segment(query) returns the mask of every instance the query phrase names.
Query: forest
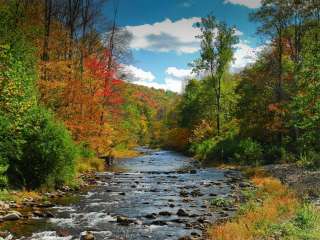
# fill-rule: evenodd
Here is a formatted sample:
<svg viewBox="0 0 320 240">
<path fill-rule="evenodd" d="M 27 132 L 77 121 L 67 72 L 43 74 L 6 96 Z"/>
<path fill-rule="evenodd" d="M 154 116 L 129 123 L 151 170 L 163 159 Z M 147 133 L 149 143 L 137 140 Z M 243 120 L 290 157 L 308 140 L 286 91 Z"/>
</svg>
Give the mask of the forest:
<svg viewBox="0 0 320 240">
<path fill-rule="evenodd" d="M 84 171 L 91 167 L 104 165 L 97 157 L 110 154 L 111 149 L 122 150 L 138 145 L 158 144 L 170 105 L 178 97 L 174 93 L 157 90 L 131 84 L 126 73 L 121 71 L 121 63 L 131 57 L 128 45 L 130 38 L 129 33 L 117 26 L 115 21 L 111 22 L 103 18 L 100 11 L 105 1 L 18 1 L 0 1 L 0 49 L 1 53 L 0 72 L 0 108 L 1 116 L 0 152 L 1 186 L 25 187 L 31 189 L 41 187 L 56 187 L 72 182 L 77 170 Z M 98 31 L 102 26 L 106 26 L 107 36 Z"/>
<path fill-rule="evenodd" d="M 283 183 L 261 171 L 267 166 L 293 166 L 307 175 L 311 171 L 319 171 L 320 164 L 320 2 L 315 0 L 262 0 L 261 5 L 247 17 L 258 26 L 257 33 L 264 41 L 263 49 L 255 62 L 238 71 L 230 71 L 239 38 L 236 27 L 221 21 L 212 14 L 206 15 L 194 26 L 202 33 L 197 38 L 200 44 L 199 57 L 189 64 L 192 73 L 181 95 L 168 90 L 151 88 L 133 83 L 133 76 L 124 67 L 132 58 L 130 43 L 132 39 L 131 32 L 117 24 L 118 7 L 107 15 L 103 12 L 104 6 L 110 2 L 106 0 L 0 0 L 0 182 L 1 194 L 13 190 L 20 190 L 45 192 L 60 189 L 64 186 L 79 187 L 79 176 L 87 172 L 102 172 L 108 170 L 103 159 L 107 157 L 126 158 L 135 157 L 137 147 L 142 146 L 155 149 L 168 149 L 191 157 L 204 166 L 231 166 L 245 173 L 255 187 L 242 189 L 240 182 L 238 186 L 247 202 L 239 207 L 240 212 L 235 221 L 229 219 L 221 224 L 208 226 L 207 239 L 319 239 L 320 212 L 304 201 L 313 194 L 299 196 Z M 216 207 L 228 208 L 229 201 L 217 197 L 209 202 Z M 177 174 L 196 174 L 198 170 L 175 170 Z M 135 223 L 118 216 L 116 222 L 129 225 Z M 179 209 L 178 216 L 191 217 L 183 210 Z M 201 197 L 199 192 L 192 191 L 189 195 Z M 161 211 L 161 216 L 171 216 L 171 213 Z M 189 194 L 182 190 L 179 197 L 185 197 Z M 169 170 L 163 174 L 173 174 Z"/>
<path fill-rule="evenodd" d="M 190 64 L 195 72 L 204 73 L 205 77 L 200 81 L 194 78 L 189 81 L 181 100 L 175 111 L 180 113 L 176 123 L 180 130 L 182 135 L 187 134 L 189 140 L 183 148 L 202 160 L 252 165 L 292 162 L 298 162 L 311 167 L 319 167 L 319 98 L 318 94 L 319 80 L 319 53 L 320 7 L 318 1 L 278 1 L 266 0 L 258 10 L 250 15 L 250 20 L 259 23 L 258 33 L 269 41 L 256 62 L 237 73 L 230 73 L 229 68 L 233 58 L 233 51 L 238 40 L 234 28 L 218 21 L 212 16 L 203 19 L 199 26 L 201 30 L 201 49 L 200 58 Z"/>
</svg>

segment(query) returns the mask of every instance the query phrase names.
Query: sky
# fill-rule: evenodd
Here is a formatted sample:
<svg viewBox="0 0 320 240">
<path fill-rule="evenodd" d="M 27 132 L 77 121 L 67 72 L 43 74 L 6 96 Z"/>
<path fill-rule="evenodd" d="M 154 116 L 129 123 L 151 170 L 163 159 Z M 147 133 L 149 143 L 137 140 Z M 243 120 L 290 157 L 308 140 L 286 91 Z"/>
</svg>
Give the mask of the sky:
<svg viewBox="0 0 320 240">
<path fill-rule="evenodd" d="M 195 23 L 199 22 L 201 18 L 211 14 L 215 16 L 219 21 L 225 21 L 228 25 L 236 28 L 236 33 L 241 41 L 235 46 L 234 60 L 231 66 L 231 71 L 235 72 L 254 62 L 257 58 L 258 53 L 263 49 L 263 43 L 260 37 L 256 35 L 257 24 L 249 21 L 249 14 L 260 6 L 260 0 L 114 0 L 109 3 L 104 10 L 106 16 L 111 15 L 114 1 L 119 1 L 118 10 L 117 24 L 125 28 L 131 33 L 133 38 L 130 44 L 133 56 L 133 60 L 125 66 L 126 71 L 132 76 L 131 82 L 151 87 L 169 90 L 180 93 L 182 90 L 182 80 L 192 77 L 191 69 L 188 64 L 199 57 L 200 41 L 195 36 L 199 35 L 200 31 L 195 27 Z"/>
</svg>

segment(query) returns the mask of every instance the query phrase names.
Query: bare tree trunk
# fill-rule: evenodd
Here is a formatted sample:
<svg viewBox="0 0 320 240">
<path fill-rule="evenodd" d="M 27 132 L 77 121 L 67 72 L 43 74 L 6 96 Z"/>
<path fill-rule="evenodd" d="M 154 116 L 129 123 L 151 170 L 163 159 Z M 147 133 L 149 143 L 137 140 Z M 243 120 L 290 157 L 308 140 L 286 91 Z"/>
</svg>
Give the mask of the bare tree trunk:
<svg viewBox="0 0 320 240">
<path fill-rule="evenodd" d="M 114 9 L 114 13 L 113 22 L 111 33 L 109 40 L 108 47 L 108 55 L 107 70 L 110 72 L 112 70 L 113 60 L 114 42 L 114 38 L 116 31 L 116 23 L 118 11 L 118 1 Z M 111 89 L 112 84 L 110 76 L 104 80 L 104 87 L 105 91 L 109 86 Z M 101 118 L 100 116 L 101 121 L 100 123 L 101 127 L 101 131 L 104 124 L 104 108 L 101 113 Z M 105 92 L 104 94 L 103 101 L 103 106 L 105 106 L 107 101 L 107 97 Z"/>
</svg>

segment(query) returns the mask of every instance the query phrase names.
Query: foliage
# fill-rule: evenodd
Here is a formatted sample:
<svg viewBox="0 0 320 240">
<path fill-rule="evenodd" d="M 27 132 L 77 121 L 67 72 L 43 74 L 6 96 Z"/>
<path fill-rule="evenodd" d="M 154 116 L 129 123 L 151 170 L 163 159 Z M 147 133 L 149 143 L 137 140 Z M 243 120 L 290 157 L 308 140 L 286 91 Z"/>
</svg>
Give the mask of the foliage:
<svg viewBox="0 0 320 240">
<path fill-rule="evenodd" d="M 11 160 L 9 171 L 10 171 L 10 175 L 19 176 L 21 177 L 21 185 L 31 188 L 39 187 L 40 185 L 45 184 L 49 186 L 59 186 L 72 180 L 74 175 L 74 170 L 75 160 L 77 157 L 77 149 L 74 144 L 69 133 L 62 124 L 55 121 L 52 115 L 42 108 L 35 108 L 30 111 L 24 120 L 30 125 L 27 127 L 22 129 L 22 136 L 24 143 L 21 147 L 22 153 L 21 160 Z M 19 183 L 17 178 L 15 183 Z"/>
<path fill-rule="evenodd" d="M 261 163 L 263 155 L 263 150 L 261 146 L 258 142 L 254 141 L 251 139 L 243 139 L 245 140 L 241 140 L 239 144 L 236 152 L 234 156 L 236 161 L 240 163 L 241 164 L 258 165 Z"/>
<path fill-rule="evenodd" d="M 190 130 L 189 149 L 198 159 L 216 162 L 236 162 L 256 165 L 262 163 L 278 163 L 298 161 L 302 164 L 314 167 L 318 165 L 317 154 L 320 150 L 319 135 L 320 110 L 319 97 L 320 86 L 319 29 L 319 6 L 313 1 L 300 2 L 294 1 L 262 0 L 261 6 L 251 14 L 251 19 L 259 23 L 258 32 L 270 40 L 258 57 L 257 61 L 238 72 L 233 74 L 228 73 L 228 59 L 232 58 L 233 45 L 237 42 L 235 36 L 233 39 L 231 29 L 211 16 L 203 19 L 198 25 L 201 31 L 201 57 L 193 63 L 194 70 L 205 76 L 200 80 L 190 80 L 187 86 L 177 109 L 179 116 L 178 125 Z M 212 39 L 218 39 L 214 44 Z"/>
<path fill-rule="evenodd" d="M 209 111 L 207 112 L 209 119 L 207 120 L 213 120 L 214 117 L 218 136 L 220 134 L 221 122 L 221 97 L 222 95 L 221 90 L 223 77 L 227 71 L 233 56 L 233 47 L 238 42 L 238 38 L 235 33 L 235 28 L 228 27 L 226 23 L 220 22 L 217 21 L 214 16 L 208 16 L 200 20 L 202 21 L 196 24 L 200 29 L 202 35 L 196 36 L 201 39 L 201 43 L 200 58 L 191 64 L 194 72 L 205 73 L 207 76 L 205 80 L 205 91 L 201 92 L 208 95 L 205 104 L 210 107 Z"/>
<path fill-rule="evenodd" d="M 237 239 L 241 240 L 250 239 L 268 238 L 273 237 L 275 232 L 273 226 L 294 219 L 300 206 L 299 202 L 292 193 L 277 180 L 266 177 L 253 177 L 252 181 L 258 186 L 258 190 L 249 190 L 246 195 L 248 199 L 240 208 L 238 215 L 234 220 L 220 225 L 214 226 L 211 231 L 211 238 L 220 240 Z M 290 239 L 299 239 L 297 238 L 287 238 Z"/>
<path fill-rule="evenodd" d="M 215 197 L 217 198 L 213 198 L 210 202 L 211 206 L 216 207 L 226 207 L 231 205 L 232 203 L 232 201 L 228 199 L 221 197 Z"/>
<path fill-rule="evenodd" d="M 1 184 L 4 185 L 8 176 L 10 184 L 20 187 L 34 188 L 43 185 L 53 186 L 62 184 L 72 179 L 76 154 L 76 149 L 70 136 L 64 126 L 57 122 L 49 112 L 39 105 L 37 97 L 36 82 L 35 56 L 32 45 L 26 42 L 25 35 L 19 25 L 14 29 L 7 28 L 6 24 L 15 24 L 9 16 L 15 12 L 10 8 L 15 6 L 10 4 L 6 7 L 0 6 L 0 15 L 6 16 L 1 21 L 1 30 L 11 32 L 1 39 L 0 56 L 1 61 L 0 70 L 0 102 L 1 124 L 0 128 L 1 174 Z"/>
</svg>

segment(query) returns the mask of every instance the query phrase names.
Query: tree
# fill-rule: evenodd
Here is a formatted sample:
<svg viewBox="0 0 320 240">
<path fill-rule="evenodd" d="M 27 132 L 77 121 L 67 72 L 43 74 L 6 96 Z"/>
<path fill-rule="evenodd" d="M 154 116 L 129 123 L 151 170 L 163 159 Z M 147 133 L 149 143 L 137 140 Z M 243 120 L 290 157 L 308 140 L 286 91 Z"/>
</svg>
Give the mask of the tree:
<svg viewBox="0 0 320 240">
<path fill-rule="evenodd" d="M 202 18 L 201 22 L 196 25 L 200 28 L 202 34 L 197 37 L 201 39 L 201 46 L 200 59 L 196 60 L 193 64 L 193 71 L 198 72 L 204 72 L 209 76 L 208 81 L 211 86 L 206 91 L 212 92 L 214 97 L 213 104 L 215 112 L 216 124 L 218 136 L 220 134 L 221 122 L 221 83 L 224 75 L 228 70 L 228 68 L 233 56 L 233 46 L 238 42 L 238 38 L 236 35 L 235 28 L 230 28 L 224 23 L 218 22 L 213 16 L 209 16 L 206 18 Z"/>
</svg>

